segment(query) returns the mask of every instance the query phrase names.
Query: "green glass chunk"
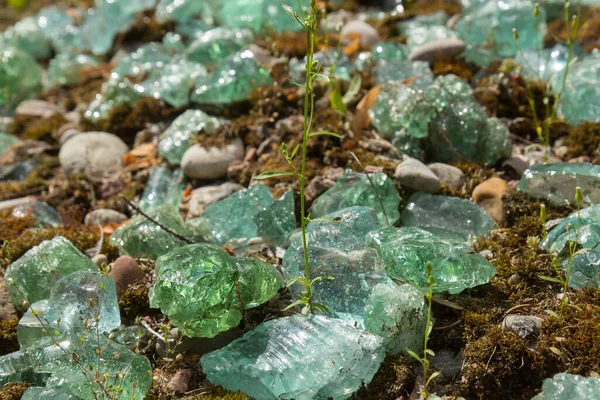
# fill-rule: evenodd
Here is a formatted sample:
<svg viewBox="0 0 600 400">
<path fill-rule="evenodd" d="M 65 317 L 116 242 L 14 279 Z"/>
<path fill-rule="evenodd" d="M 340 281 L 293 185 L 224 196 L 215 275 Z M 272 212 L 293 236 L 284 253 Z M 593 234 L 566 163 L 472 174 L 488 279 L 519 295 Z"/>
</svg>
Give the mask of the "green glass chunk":
<svg viewBox="0 0 600 400">
<path fill-rule="evenodd" d="M 159 140 L 158 149 L 159 155 L 165 158 L 172 164 L 179 165 L 184 153 L 191 145 L 191 141 L 197 134 L 201 132 L 209 134 L 221 125 L 221 120 L 211 116 L 200 110 L 187 110 L 175 119 L 169 127 L 164 131 Z"/>
<path fill-rule="evenodd" d="M 486 66 L 493 60 L 501 58 L 512 57 L 517 53 L 518 48 L 523 50 L 543 48 L 543 39 L 546 32 L 546 19 L 543 7 L 539 9 L 540 14 L 537 18 L 533 18 L 534 2 L 527 0 L 493 0 L 479 6 L 470 8 L 457 25 L 456 30 L 459 35 L 467 44 L 465 55 L 468 61 L 472 61 L 481 66 Z M 518 29 L 519 36 L 518 47 L 513 34 L 513 28 Z"/>
<path fill-rule="evenodd" d="M 432 25 L 428 26 L 418 25 L 408 31 L 407 47 L 411 50 L 419 46 L 432 41 L 452 38 L 456 38 L 457 36 L 456 32 L 442 25 Z"/>
<path fill-rule="evenodd" d="M 372 50 L 372 61 L 376 63 L 380 61 L 386 61 L 393 60 L 404 61 L 408 59 L 408 51 L 405 46 L 399 43 L 395 42 L 378 42 L 373 46 Z"/>
<path fill-rule="evenodd" d="M 385 264 L 389 275 L 415 285 L 424 290 L 428 290 L 428 277 L 425 267 L 428 261 L 432 264 L 435 282 L 434 293 L 448 292 L 454 294 L 459 293 L 465 289 L 484 284 L 490 281 L 495 274 L 495 268 L 484 257 L 477 253 L 464 243 L 445 239 L 422 229 L 414 227 L 402 228 L 387 227 L 370 233 L 367 238 L 368 244 L 376 249 L 379 255 Z"/>
<path fill-rule="evenodd" d="M 190 44 L 187 52 L 187 56 L 190 60 L 201 63 L 211 63 L 220 61 L 232 54 L 241 50 L 245 46 L 254 41 L 254 35 L 252 31 L 247 29 L 232 28 L 232 29 L 220 27 L 208 31 L 204 33 L 196 39 Z"/>
<path fill-rule="evenodd" d="M 241 314 L 237 294 L 237 284 L 239 273 L 233 258 L 219 246 L 208 244 L 194 244 L 179 248 L 157 259 L 156 266 L 156 282 L 149 292 L 150 304 L 152 308 L 159 308 L 167 315 L 174 324 L 184 329 L 184 334 L 191 337 L 211 337 L 238 325 L 241 319 Z"/>
<path fill-rule="evenodd" d="M 50 289 L 59 279 L 77 271 L 97 271 L 96 265 L 87 257 L 78 250 L 64 237 L 59 236 L 51 240 L 44 241 L 39 245 L 32 248 L 17 260 L 8 266 L 5 276 L 5 280 L 10 299 L 18 310 L 22 311 L 26 308 L 22 305 L 25 298 L 30 304 L 50 297 Z"/>
<path fill-rule="evenodd" d="M 551 378 L 546 379 L 543 384 L 541 393 L 531 399 L 534 400 L 593 400 L 599 398 L 600 394 L 600 380 L 596 377 L 591 377 L 587 378 L 579 375 L 564 373 L 560 373 Z"/>
<path fill-rule="evenodd" d="M 218 106 L 226 106 L 232 103 L 243 101 L 248 99 L 251 94 L 253 89 L 265 85 L 272 85 L 273 81 L 269 73 L 259 65 L 251 51 L 247 50 L 228 57 L 209 75 L 196 80 L 196 90 L 192 93 L 191 100 L 199 104 Z M 235 71 L 234 75 L 231 71 Z"/>
<path fill-rule="evenodd" d="M 535 164 L 525 171 L 520 181 L 518 189 L 536 198 L 549 200 L 556 205 L 575 204 L 575 197 L 576 187 L 580 187 L 583 195 L 582 206 L 600 202 L 600 190 L 598 190 L 600 183 L 600 166 L 589 164 L 591 163 L 561 163 L 559 164 Z"/>
<path fill-rule="evenodd" d="M 279 289 L 286 286 L 282 275 L 274 266 L 258 259 L 245 257 L 247 258 L 235 258 L 234 261 L 239 272 L 240 292 L 240 297 L 245 309 L 256 307 L 266 302 L 276 295 Z"/>
<path fill-rule="evenodd" d="M 111 74 L 111 77 L 102 86 L 101 93 L 97 94 L 95 98 L 89 105 L 84 114 L 86 118 L 94 122 L 104 118 L 107 118 L 110 112 L 115 106 L 123 104 L 132 104 L 140 98 L 138 93 L 130 82 L 116 74 Z"/>
<path fill-rule="evenodd" d="M 151 172 L 139 203 L 140 209 L 146 213 L 151 212 L 166 204 L 172 206 L 175 210 L 179 209 L 181 198 L 185 187 L 184 176 L 180 169 L 173 171 L 165 167 L 157 166 Z"/>
<path fill-rule="evenodd" d="M 170 20 L 174 20 L 180 23 L 192 20 L 193 17 L 198 16 L 202 16 L 205 20 L 210 18 L 215 5 L 215 0 L 200 1 L 194 0 L 159 0 L 159 1 L 156 7 L 156 16 L 158 20 L 162 22 Z"/>
<path fill-rule="evenodd" d="M 294 210 L 294 195 L 293 190 L 289 190 L 279 199 L 273 201 L 271 205 L 257 213 L 253 218 L 253 220 L 257 227 L 257 235 L 263 239 L 272 246 L 281 246 L 285 247 L 289 242 L 289 237 L 296 228 L 296 218 Z"/>
<path fill-rule="evenodd" d="M 17 22 L 17 23 L 0 34 L 0 47 L 14 47 L 29 54 L 36 59 L 40 60 L 49 58 L 51 54 L 51 43 L 37 23 L 35 18 L 31 17 L 26 17 Z"/>
<path fill-rule="evenodd" d="M 43 339 L 46 345 L 52 344 L 51 339 L 46 333 L 46 328 L 51 326 L 51 324 L 46 318 L 46 314 L 49 308 L 49 302 L 47 299 L 38 301 L 30 305 L 30 307 L 19 321 L 17 328 L 17 337 L 21 350 L 39 344 Z M 50 331 L 55 336 L 59 336 L 60 332 Z M 33 312 L 37 313 L 36 317 Z"/>
<path fill-rule="evenodd" d="M 140 348 L 139 343 L 142 339 L 146 336 L 147 332 L 143 327 L 136 325 L 128 326 L 121 327 L 110 333 L 114 336 L 114 341 L 125 346 L 134 352 L 136 349 Z"/>
<path fill-rule="evenodd" d="M 362 327 L 365 302 L 371 290 L 377 283 L 389 281 L 382 263 L 375 251 L 365 246 L 365 234 L 382 226 L 371 207 L 355 206 L 338 211 L 324 217 L 336 221 L 314 220 L 307 225 L 306 232 L 309 245 L 308 257 L 313 279 L 318 276 L 332 276 L 334 280 L 323 280 L 313 285 L 313 301 L 326 305 L 331 313 L 336 317 L 350 321 Z M 292 236 L 291 243 L 283 258 L 282 268 L 286 278 L 291 279 L 304 276 L 305 267 L 301 235 L 298 233 Z M 303 288 L 299 285 L 294 285 L 289 288 L 293 298 L 296 299 L 301 295 Z"/>
<path fill-rule="evenodd" d="M 33 219 L 36 223 L 37 227 L 51 226 L 55 227 L 60 225 L 62 223 L 61 218 L 56 209 L 44 202 L 38 201 L 34 201 L 34 202 L 21 205 L 14 208 L 11 214 L 11 216 L 19 218 L 24 218 L 28 217 Z"/>
<path fill-rule="evenodd" d="M 390 60 L 378 62 L 375 68 L 375 83 L 378 84 L 395 81 L 402 81 L 411 78 L 415 78 L 412 87 L 419 88 L 423 88 L 433 83 L 433 75 L 428 63 L 421 61 L 405 61 Z"/>
<path fill-rule="evenodd" d="M 600 204 L 591 206 L 572 213 L 549 231 L 546 237 L 539 245 L 552 253 L 555 252 L 561 253 L 569 241 L 575 241 L 577 235 L 577 242 L 581 244 L 584 248 L 591 248 L 595 246 L 600 239 Z"/>
<path fill-rule="evenodd" d="M 345 399 L 349 397 L 364 384 L 368 384 L 378 369 L 385 355 L 382 338 L 362 330 L 358 330 L 339 320 L 318 315 L 308 316 L 296 315 L 268 321 L 223 348 L 203 356 L 201 360 L 202 369 L 212 383 L 233 391 L 241 391 L 254 398 L 266 400 L 275 400 L 281 398 L 312 399 Z"/>
<path fill-rule="evenodd" d="M 12 135 L 7 134 L 1 131 L 0 132 L 0 154 L 1 154 L 9 147 L 13 144 L 19 141 L 20 140 L 16 137 Z"/>
<path fill-rule="evenodd" d="M 579 290 L 583 289 L 585 287 L 600 288 L 600 254 L 597 249 L 592 250 L 584 250 L 575 254 L 572 261 L 572 266 L 570 259 L 566 259 L 562 264 L 563 269 L 566 271 L 571 267 L 571 272 L 569 280 L 569 287 Z"/>
<path fill-rule="evenodd" d="M 255 31 L 265 30 L 278 32 L 287 31 L 297 31 L 303 28 L 293 21 L 283 8 L 280 1 L 276 0 L 238 0 L 234 1 L 223 2 L 217 14 L 217 17 L 221 24 L 227 27 L 249 28 Z M 298 15 L 301 15 L 295 2 L 289 2 L 289 6 L 295 10 Z"/>
<path fill-rule="evenodd" d="M 258 236 L 258 227 L 254 219 L 257 214 L 262 211 L 267 209 L 273 202 L 272 196 L 270 190 L 265 186 L 261 184 L 257 184 L 250 187 L 249 189 L 235 192 L 226 198 L 211 205 L 204 211 L 201 218 L 207 221 L 214 236 L 218 244 L 224 244 L 233 239 L 244 239 L 248 240 Z"/>
<path fill-rule="evenodd" d="M 401 215 L 402 225 L 408 227 L 419 227 L 437 234 L 445 231 L 454 233 L 466 240 L 471 237 L 479 237 L 486 236 L 495 226 L 495 222 L 485 210 L 468 200 L 460 198 L 422 193 L 416 193 L 410 197 L 407 205 Z"/>
<path fill-rule="evenodd" d="M 365 304 L 364 317 L 365 329 L 384 338 L 384 343 L 387 353 L 395 355 L 400 353 L 408 355 L 406 349 L 410 349 L 419 355 L 423 347 L 423 334 L 426 323 L 426 308 L 423 295 L 419 290 L 409 284 L 397 285 L 391 282 L 380 283 L 374 286 Z"/>
<path fill-rule="evenodd" d="M 313 218 L 320 218 L 335 211 L 354 206 L 366 206 L 375 210 L 378 220 L 382 223 L 386 223 L 383 210 L 378 198 L 380 198 L 384 208 L 389 224 L 392 224 L 399 219 L 399 214 L 398 210 L 401 199 L 392 180 L 383 173 L 375 173 L 370 175 L 373 185 L 371 185 L 365 173 L 359 173 L 348 170 L 336 181 L 335 185 L 326 191 L 315 200 L 311 209 L 311 214 Z"/>
<path fill-rule="evenodd" d="M 52 388 L 35 387 L 31 387 L 26 390 L 21 400 L 37 400 L 41 399 L 48 400 L 76 400 L 81 399 L 70 392 L 72 391 L 66 389 Z"/>
<path fill-rule="evenodd" d="M 406 21 L 402 21 L 397 24 L 398 32 L 402 34 L 409 34 L 413 30 L 420 27 L 439 26 L 447 25 L 446 24 L 450 17 L 447 13 L 443 11 L 439 11 L 431 14 L 419 15 Z"/>
<path fill-rule="evenodd" d="M 161 68 L 170 62 L 174 54 L 167 49 L 160 43 L 152 42 L 140 47 L 135 51 L 123 57 L 118 63 L 113 72 L 121 76 L 135 76 L 149 72 L 157 68 Z"/>
<path fill-rule="evenodd" d="M 42 69 L 31 55 L 19 49 L 0 44 L 0 89 L 0 112 L 4 110 L 9 112 L 14 110 L 21 101 L 34 97 L 42 89 Z"/>
<path fill-rule="evenodd" d="M 61 85 L 61 86 L 70 85 L 75 85 L 81 83 L 81 70 L 87 67 L 92 66 L 99 65 L 100 63 L 98 59 L 92 56 L 81 54 L 74 55 L 68 53 L 64 53 L 58 55 L 49 62 L 48 71 L 48 86 Z"/>
<path fill-rule="evenodd" d="M 112 234 L 110 240 L 112 244 L 118 247 L 121 255 L 128 255 L 134 257 L 156 259 L 160 256 L 187 244 L 184 240 L 178 238 L 147 219 L 141 215 L 136 215 L 126 225 L 119 228 Z M 166 204 L 147 214 L 153 219 L 172 231 L 192 240 L 196 237 L 196 233 L 190 226 L 186 225 L 179 214 L 170 205 Z"/>
</svg>

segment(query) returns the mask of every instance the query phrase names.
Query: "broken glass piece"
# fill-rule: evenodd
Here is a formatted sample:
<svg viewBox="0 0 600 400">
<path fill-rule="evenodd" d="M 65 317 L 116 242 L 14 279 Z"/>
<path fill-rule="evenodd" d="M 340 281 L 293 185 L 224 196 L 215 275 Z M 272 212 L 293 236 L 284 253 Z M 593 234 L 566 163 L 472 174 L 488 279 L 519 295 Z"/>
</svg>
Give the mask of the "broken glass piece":
<svg viewBox="0 0 600 400">
<path fill-rule="evenodd" d="M 551 378 L 546 379 L 543 384 L 541 393 L 531 399 L 534 400 L 592 400 L 600 397 L 600 380 L 596 377 L 591 377 L 587 378 L 579 375 L 564 373 L 560 373 Z"/>
<path fill-rule="evenodd" d="M 34 97 L 42 89 L 42 69 L 31 55 L 19 49 L 0 44 L 0 89 L 0 112 L 12 112 L 21 101 Z"/>
<path fill-rule="evenodd" d="M 253 220 L 257 227 L 257 236 L 265 239 L 267 243 L 272 246 L 286 246 L 289 242 L 289 237 L 296 228 L 296 218 L 294 208 L 294 194 L 293 190 L 288 190 L 278 199 L 273 201 L 271 205 L 257 213 L 253 218 Z"/>
<path fill-rule="evenodd" d="M 165 204 L 172 206 L 174 210 L 178 210 L 185 185 L 183 173 L 180 169 L 172 171 L 168 168 L 160 166 L 156 166 L 151 172 L 139 203 L 140 209 L 147 213 L 155 210 Z"/>
<path fill-rule="evenodd" d="M 51 226 L 56 227 L 62 223 L 60 216 L 54 208 L 45 202 L 37 201 L 17 206 L 12 210 L 11 216 L 19 218 L 24 218 L 28 217 L 33 219 L 36 223 L 37 227 Z"/>
<path fill-rule="evenodd" d="M 232 54 L 241 50 L 245 46 L 253 42 L 254 38 L 254 34 L 251 30 L 245 29 L 232 28 L 230 29 L 221 27 L 207 31 L 200 36 L 189 45 L 187 57 L 191 60 L 200 63 L 212 63 L 220 61 Z"/>
<path fill-rule="evenodd" d="M 107 117 L 112 109 L 117 105 L 126 104 L 132 104 L 140 98 L 133 85 L 128 80 L 113 73 L 108 80 L 102 86 L 101 93 L 97 94 L 94 100 L 90 103 L 88 108 L 84 114 L 86 118 L 94 122 Z"/>
<path fill-rule="evenodd" d="M 83 54 L 79 54 L 75 55 L 67 53 L 59 54 L 49 62 L 48 71 L 48 86 L 51 87 L 55 85 L 75 85 L 81 83 L 81 70 L 87 67 L 92 66 L 99 65 L 100 61 L 95 57 Z"/>
<path fill-rule="evenodd" d="M 0 34 L 0 47 L 14 47 L 29 54 L 36 59 L 41 60 L 49 58 L 51 54 L 51 44 L 42 30 L 38 25 L 34 17 L 26 17 L 17 22 L 16 24 L 10 27 Z"/>
<path fill-rule="evenodd" d="M 275 267 L 270 264 L 255 258 L 234 258 L 236 266 L 239 272 L 240 292 L 240 298 L 245 309 L 256 307 L 266 302 L 276 295 L 279 289 L 285 286 L 285 282 L 282 275 Z"/>
<path fill-rule="evenodd" d="M 600 254 L 597 249 L 592 250 L 584 250 L 575 254 L 572 261 L 572 266 L 569 265 L 571 261 L 567 259 L 563 262 L 562 267 L 567 272 L 570 266 L 571 272 L 569 280 L 569 287 L 579 290 L 583 289 L 585 287 L 600 288 Z"/>
</svg>

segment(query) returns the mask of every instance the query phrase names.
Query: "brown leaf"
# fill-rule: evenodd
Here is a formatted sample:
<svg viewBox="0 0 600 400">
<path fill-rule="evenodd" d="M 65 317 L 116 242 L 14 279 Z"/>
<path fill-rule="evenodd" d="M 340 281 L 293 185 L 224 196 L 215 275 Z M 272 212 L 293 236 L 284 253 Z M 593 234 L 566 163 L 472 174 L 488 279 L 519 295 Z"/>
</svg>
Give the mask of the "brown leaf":
<svg viewBox="0 0 600 400">
<path fill-rule="evenodd" d="M 368 112 L 373 106 L 379 93 L 380 86 L 375 86 L 364 96 L 358 104 L 356 108 L 356 112 L 353 123 L 354 127 L 354 133 L 359 134 L 370 122 L 370 118 Z"/>
</svg>

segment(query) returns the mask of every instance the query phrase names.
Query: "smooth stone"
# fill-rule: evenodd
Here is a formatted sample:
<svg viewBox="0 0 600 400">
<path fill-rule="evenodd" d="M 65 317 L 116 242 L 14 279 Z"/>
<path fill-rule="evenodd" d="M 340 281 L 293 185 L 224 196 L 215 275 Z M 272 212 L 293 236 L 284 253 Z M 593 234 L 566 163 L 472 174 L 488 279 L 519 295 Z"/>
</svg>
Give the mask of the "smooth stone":
<svg viewBox="0 0 600 400">
<path fill-rule="evenodd" d="M 543 384 L 541 393 L 530 400 L 597 400 L 600 396 L 600 379 L 592 376 L 587 378 L 580 375 L 576 375 L 567 373 L 560 373 L 551 378 L 547 378 Z"/>
<path fill-rule="evenodd" d="M 60 127 L 57 133 L 59 137 L 59 141 L 60 147 L 68 140 L 74 137 L 75 135 L 83 133 L 80 128 L 79 124 L 71 122 Z"/>
<path fill-rule="evenodd" d="M 233 391 L 241 391 L 254 398 L 264 400 L 275 400 L 280 398 L 299 399 L 328 399 L 341 400 L 349 397 L 362 386 L 370 382 L 384 358 L 383 339 L 368 332 L 356 329 L 340 320 L 318 315 L 305 316 L 294 315 L 268 321 L 221 349 L 203 356 L 201 360 L 202 369 L 212 383 Z"/>
<path fill-rule="evenodd" d="M 472 199 L 474 203 L 485 209 L 496 222 L 496 223 L 501 224 L 504 218 L 503 201 L 503 197 L 510 193 L 510 188 L 506 182 L 500 178 L 494 177 L 486 180 L 475 187 L 472 194 Z"/>
<path fill-rule="evenodd" d="M 183 155 L 181 162 L 181 167 L 185 175 L 191 178 L 210 180 L 220 179 L 226 177 L 228 166 L 234 161 L 242 159 L 244 154 L 244 147 L 241 139 L 237 138 L 225 147 L 219 148 L 214 147 L 206 148 L 197 144 L 190 147 Z"/>
<path fill-rule="evenodd" d="M 529 164 L 525 161 L 518 157 L 513 157 L 506 160 L 502 163 L 502 168 L 510 175 L 519 180 L 528 168 Z"/>
<path fill-rule="evenodd" d="M 461 352 L 457 352 L 447 349 L 443 349 L 435 352 L 435 356 L 431 357 L 431 366 L 442 373 L 443 377 L 447 378 L 451 378 L 457 376 L 461 371 L 463 366 L 464 360 L 462 356 Z"/>
<path fill-rule="evenodd" d="M 127 145 L 117 136 L 106 132 L 87 132 L 75 136 L 63 144 L 59 152 L 59 160 L 61 165 L 67 173 L 81 173 L 85 172 L 94 177 L 100 177 L 114 169 L 119 169 L 122 165 L 122 157 L 127 153 L 128 149 Z"/>
<path fill-rule="evenodd" d="M 378 32 L 374 27 L 367 23 L 363 21 L 359 20 L 353 20 L 345 24 L 341 30 L 340 34 L 343 39 L 347 43 L 351 41 L 350 37 L 356 35 L 360 36 L 361 47 L 366 48 L 370 48 L 376 43 L 380 40 L 380 36 Z"/>
<path fill-rule="evenodd" d="M 515 333 L 523 339 L 540 332 L 544 320 L 542 318 L 535 316 L 531 316 L 516 314 L 512 314 L 505 317 L 502 323 L 502 328 L 503 332 L 507 332 L 511 331 Z"/>
<path fill-rule="evenodd" d="M 177 372 L 170 380 L 167 385 L 168 389 L 177 394 L 184 394 L 188 390 L 190 379 L 192 375 L 192 371 L 189 369 L 182 369 Z"/>
<path fill-rule="evenodd" d="M 441 183 L 453 188 L 458 189 L 462 188 L 465 183 L 466 178 L 462 170 L 458 168 L 448 164 L 440 163 L 434 163 L 427 166 L 438 177 Z"/>
<path fill-rule="evenodd" d="M 46 118 L 58 113 L 62 113 L 65 111 L 54 104 L 41 100 L 37 100 L 26 100 L 20 103 L 17 107 L 15 111 L 15 116 L 26 116 L 31 117 Z"/>
<path fill-rule="evenodd" d="M 92 258 L 92 262 L 99 268 L 101 268 L 104 264 L 108 264 L 108 259 L 106 255 L 102 254 L 98 254 L 93 257 Z"/>
<path fill-rule="evenodd" d="M 85 224 L 90 225 L 105 225 L 111 223 L 115 223 L 119 224 L 127 220 L 128 218 L 127 216 L 117 211 L 110 209 L 104 209 L 100 208 L 92 211 L 85 216 L 84 220 Z"/>
<path fill-rule="evenodd" d="M 428 42 L 415 47 L 410 53 L 408 57 L 409 61 L 425 61 L 432 64 L 436 62 L 445 61 L 452 61 L 464 51 L 465 47 L 465 42 L 456 38 L 446 38 Z"/>
<path fill-rule="evenodd" d="M 395 172 L 395 178 L 401 185 L 414 190 L 417 190 L 429 193 L 435 193 L 439 191 L 441 186 L 440 179 L 435 174 L 435 173 L 419 160 L 412 158 L 408 158 L 397 166 Z"/>
<path fill-rule="evenodd" d="M 129 256 L 122 256 L 113 262 L 108 276 L 114 280 L 118 296 L 120 296 L 125 289 L 134 284 L 145 280 L 145 275 L 134 258 Z"/>
<path fill-rule="evenodd" d="M 235 192 L 243 189 L 243 186 L 236 183 L 226 182 L 225 184 L 206 186 L 194 189 L 191 194 L 191 198 L 188 205 L 189 205 L 188 218 L 192 218 L 200 216 L 210 205 L 219 201 L 227 197 Z"/>
</svg>

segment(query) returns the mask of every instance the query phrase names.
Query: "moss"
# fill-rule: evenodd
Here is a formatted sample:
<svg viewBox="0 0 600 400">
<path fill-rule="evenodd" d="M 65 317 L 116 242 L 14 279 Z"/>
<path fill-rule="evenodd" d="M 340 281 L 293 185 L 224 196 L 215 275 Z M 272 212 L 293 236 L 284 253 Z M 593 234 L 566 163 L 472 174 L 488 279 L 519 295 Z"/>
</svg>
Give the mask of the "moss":
<svg viewBox="0 0 600 400">
<path fill-rule="evenodd" d="M 518 219 L 528 216 L 535 217 L 539 216 L 541 204 L 545 204 L 547 213 L 547 220 L 564 217 L 574 211 L 573 207 L 563 206 L 557 206 L 551 203 L 535 199 L 528 195 L 522 192 L 514 191 L 503 199 L 503 206 L 504 212 L 503 227 L 510 227 L 514 225 Z"/>
<path fill-rule="evenodd" d="M 134 320 L 138 317 L 142 316 L 155 315 L 160 314 L 159 310 L 150 308 L 149 299 L 148 295 L 149 291 L 148 287 L 142 284 L 138 284 L 127 287 L 122 293 L 119 299 L 119 307 L 121 311 L 121 315 L 125 318 L 130 320 Z"/>
<path fill-rule="evenodd" d="M 568 158 L 572 158 L 584 155 L 592 157 L 595 164 L 600 164 L 600 123 L 590 122 L 586 122 L 572 128 L 569 132 L 567 143 L 569 149 Z"/>
<path fill-rule="evenodd" d="M 436 62 L 434 63 L 432 71 L 435 76 L 453 74 L 458 76 L 468 81 L 470 81 L 474 74 L 477 70 L 471 65 L 461 60 L 456 61 L 448 62 Z"/>
<path fill-rule="evenodd" d="M 14 181 L 0 182 L 0 201 L 15 198 L 21 197 L 39 192 L 47 186 L 48 180 L 52 178 L 59 165 L 58 158 L 50 156 L 41 156 L 41 163 L 22 181 L 18 182 Z"/>
<path fill-rule="evenodd" d="M 18 318 L 14 318 L 10 319 L 0 319 L 0 356 L 19 350 L 19 345 L 17 341 L 17 332 Z"/>
<path fill-rule="evenodd" d="M 415 376 L 411 368 L 401 356 L 387 356 L 371 382 L 357 391 L 351 398 L 353 400 L 369 400 L 373 399 L 384 400 L 395 400 L 409 395 L 415 382 Z"/>
<path fill-rule="evenodd" d="M 41 118 L 25 116 L 16 116 L 11 131 L 12 134 L 21 138 L 35 140 L 51 142 L 55 142 L 54 136 L 60 127 L 67 123 L 69 121 L 61 114 L 57 113 L 45 118 Z"/>
<path fill-rule="evenodd" d="M 20 400 L 25 392 L 31 385 L 26 383 L 20 382 L 11 382 L 6 384 L 2 387 L 0 387 L 0 400 Z"/>
<path fill-rule="evenodd" d="M 590 9 L 586 12 L 584 11 L 581 17 L 581 21 L 586 24 L 575 41 L 589 53 L 600 46 L 600 7 Z M 558 43 L 566 43 L 571 30 L 569 26 L 565 25 L 564 19 L 562 16 L 548 24 L 548 28 L 545 37 L 545 47 L 549 48 Z M 574 10 L 571 15 L 576 14 Z"/>
</svg>

